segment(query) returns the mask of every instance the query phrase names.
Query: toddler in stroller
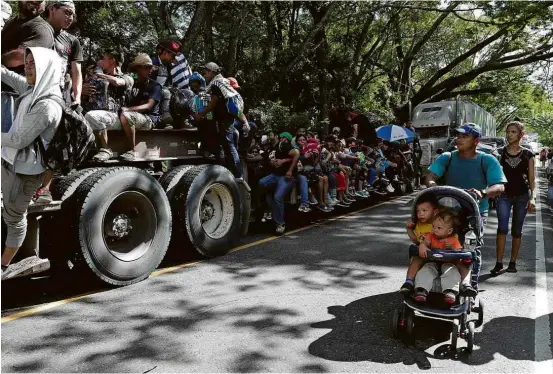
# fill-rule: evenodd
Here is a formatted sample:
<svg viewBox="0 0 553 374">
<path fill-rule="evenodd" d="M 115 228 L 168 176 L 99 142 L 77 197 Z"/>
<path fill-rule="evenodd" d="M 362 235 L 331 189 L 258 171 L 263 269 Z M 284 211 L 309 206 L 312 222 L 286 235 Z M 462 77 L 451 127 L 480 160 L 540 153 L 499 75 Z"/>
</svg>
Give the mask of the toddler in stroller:
<svg viewBox="0 0 553 374">
<path fill-rule="evenodd" d="M 454 293 L 462 276 L 469 283 L 470 275 L 469 265 L 474 259 L 476 246 L 483 241 L 477 239 L 483 235 L 478 205 L 474 198 L 465 191 L 450 186 L 437 186 L 425 190 L 418 194 L 415 200 L 412 218 L 417 222 L 417 207 L 420 211 L 421 202 L 435 202 L 437 210 L 432 231 L 424 236 L 424 242 L 418 246 L 412 245 L 409 251 L 410 256 L 420 255 L 424 260 L 424 266 L 415 277 L 415 292 L 406 293 L 402 305 L 395 310 L 392 319 L 392 330 L 395 337 L 401 336 L 408 344 L 414 342 L 415 317 L 441 320 L 453 323 L 451 349 L 455 350 L 457 346 L 457 337 L 467 339 L 467 352 L 472 352 L 474 329 L 483 323 L 483 305 L 481 301 L 475 306 L 476 292 Z M 457 233 L 458 237 L 453 236 L 455 219 L 459 220 Z M 477 319 L 469 320 L 471 312 L 479 313 Z M 418 291 L 425 297 L 417 302 Z"/>
</svg>

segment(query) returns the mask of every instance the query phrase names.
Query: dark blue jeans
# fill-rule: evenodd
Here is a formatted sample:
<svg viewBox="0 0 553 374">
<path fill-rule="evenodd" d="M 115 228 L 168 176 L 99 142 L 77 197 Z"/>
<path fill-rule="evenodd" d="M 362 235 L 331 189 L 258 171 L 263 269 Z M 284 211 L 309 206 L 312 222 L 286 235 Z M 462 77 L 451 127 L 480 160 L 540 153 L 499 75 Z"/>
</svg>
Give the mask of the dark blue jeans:
<svg viewBox="0 0 553 374">
<path fill-rule="evenodd" d="M 232 172 L 236 178 L 241 178 L 243 174 L 237 147 L 235 142 L 237 137 L 237 131 L 233 125 L 230 125 L 227 129 L 222 135 L 222 146 L 226 157 L 229 161 L 229 167 Z"/>
<path fill-rule="evenodd" d="M 509 220 L 512 212 L 511 236 L 515 238 L 521 238 L 524 221 L 527 214 L 527 206 L 529 199 L 529 194 L 527 193 L 519 196 L 510 197 L 503 194 L 497 197 L 496 203 L 496 207 L 498 219 L 498 226 L 497 233 L 506 235 L 509 231 Z"/>
<path fill-rule="evenodd" d="M 484 244 L 484 233 L 486 228 L 488 216 L 488 211 L 480 213 L 481 219 L 481 235 L 477 239 L 477 245 L 475 251 L 476 257 L 472 264 L 471 285 L 476 289 L 478 289 L 478 280 L 482 262 L 482 251 Z"/>
<path fill-rule="evenodd" d="M 274 221 L 278 224 L 284 224 L 284 208 L 285 210 L 284 201 L 285 197 L 290 193 L 296 182 L 295 178 L 288 179 L 284 176 L 278 176 L 274 174 L 270 174 L 260 180 L 258 185 L 266 195 L 267 204 L 271 207 Z"/>
</svg>

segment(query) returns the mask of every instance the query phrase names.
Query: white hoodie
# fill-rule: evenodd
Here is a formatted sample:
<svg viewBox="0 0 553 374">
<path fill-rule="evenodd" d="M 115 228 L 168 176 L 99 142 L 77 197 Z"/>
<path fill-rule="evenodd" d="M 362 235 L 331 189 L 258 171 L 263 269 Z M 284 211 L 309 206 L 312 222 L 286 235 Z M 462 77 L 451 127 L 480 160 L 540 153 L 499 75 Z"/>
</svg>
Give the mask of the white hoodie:
<svg viewBox="0 0 553 374">
<path fill-rule="evenodd" d="M 30 51 L 33 55 L 36 68 L 36 81 L 34 86 L 28 86 L 26 78 L 9 70 L 2 66 L 1 76 L 2 82 L 8 84 L 21 95 L 15 102 L 16 115 L 9 133 L 1 133 L 2 158 L 14 166 L 16 172 L 21 174 L 34 175 L 42 173 L 45 169 L 42 163 L 42 158 L 34 145 L 36 138 L 40 135 L 46 148 L 49 144 L 61 119 L 62 113 L 62 107 L 51 97 L 55 96 L 62 97 L 59 83 L 61 80 L 61 60 L 55 51 L 39 47 L 27 48 L 25 55 Z"/>
</svg>

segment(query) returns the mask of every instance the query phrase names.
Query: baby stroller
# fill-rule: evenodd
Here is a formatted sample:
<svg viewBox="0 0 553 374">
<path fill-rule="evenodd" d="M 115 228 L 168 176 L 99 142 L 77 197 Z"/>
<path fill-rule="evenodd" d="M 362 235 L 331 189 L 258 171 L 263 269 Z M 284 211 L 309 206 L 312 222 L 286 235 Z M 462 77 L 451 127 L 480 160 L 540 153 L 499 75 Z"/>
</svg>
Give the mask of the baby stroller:
<svg viewBox="0 0 553 374">
<path fill-rule="evenodd" d="M 484 306 L 480 298 L 477 306 L 474 298 L 459 294 L 454 305 L 447 305 L 443 300 L 440 278 L 434 280 L 433 287 L 425 303 L 417 303 L 414 299 L 412 294 L 405 297 L 401 305 L 394 311 L 391 321 L 391 329 L 394 337 L 400 338 L 408 345 L 415 344 L 415 326 L 417 318 L 423 318 L 444 321 L 452 323 L 452 333 L 450 349 L 456 351 L 458 338 L 466 339 L 467 343 L 467 353 L 472 353 L 474 341 L 474 330 L 483 324 Z M 463 190 L 448 186 L 437 186 L 421 191 L 414 200 L 412 218 L 416 220 L 416 208 L 418 200 L 429 194 L 433 194 L 440 205 L 448 207 L 457 212 L 462 225 L 458 231 L 459 241 L 464 244 L 464 250 L 429 250 L 428 261 L 439 261 L 460 259 L 469 262 L 475 259 L 475 250 L 480 243 L 483 235 L 478 205 L 474 197 Z M 409 256 L 418 255 L 418 246 L 412 245 L 409 251 Z"/>
</svg>

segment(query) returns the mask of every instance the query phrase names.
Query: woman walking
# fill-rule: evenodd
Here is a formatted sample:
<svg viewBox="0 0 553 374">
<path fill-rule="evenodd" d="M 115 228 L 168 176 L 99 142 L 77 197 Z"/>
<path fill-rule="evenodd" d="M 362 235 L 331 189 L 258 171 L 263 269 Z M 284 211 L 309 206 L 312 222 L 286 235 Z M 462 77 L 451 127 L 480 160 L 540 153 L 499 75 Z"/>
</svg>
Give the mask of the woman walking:
<svg viewBox="0 0 553 374">
<path fill-rule="evenodd" d="M 507 124 L 506 131 L 508 145 L 498 150 L 501 156 L 500 162 L 508 182 L 505 186 L 505 191 L 497 199 L 496 205 L 498 220 L 498 227 L 496 241 L 496 249 L 497 261 L 495 267 L 491 271 L 492 276 L 498 275 L 503 268 L 503 258 L 506 242 L 506 236 L 509 230 L 509 221 L 512 211 L 512 219 L 511 230 L 512 242 L 511 259 L 505 272 L 516 273 L 516 262 L 521 244 L 523 225 L 527 212 L 535 212 L 535 201 L 534 197 L 535 181 L 535 162 L 533 152 L 520 146 L 521 140 L 524 134 L 524 125 L 520 122 L 515 121 Z"/>
</svg>

